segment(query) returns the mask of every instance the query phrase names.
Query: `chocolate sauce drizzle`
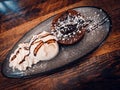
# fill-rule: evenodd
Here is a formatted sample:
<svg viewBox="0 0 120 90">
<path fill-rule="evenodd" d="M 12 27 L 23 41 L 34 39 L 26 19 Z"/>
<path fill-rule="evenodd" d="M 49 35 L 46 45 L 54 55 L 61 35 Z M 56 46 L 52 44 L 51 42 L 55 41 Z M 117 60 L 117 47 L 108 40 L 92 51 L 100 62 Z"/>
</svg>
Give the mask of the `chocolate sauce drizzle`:
<svg viewBox="0 0 120 90">
<path fill-rule="evenodd" d="M 41 39 L 39 43 L 34 50 L 33 54 L 34 52 L 34 56 L 36 56 L 38 51 L 40 48 L 44 43 Z"/>
<path fill-rule="evenodd" d="M 26 48 L 23 49 L 28 50 L 29 50 L 29 53 L 26 55 L 24 57 L 19 63 L 20 64 L 22 64 L 25 60 L 26 57 L 30 55 L 30 49 L 33 44 L 34 44 L 35 40 L 37 40 L 37 37 L 30 45 L 30 47 Z"/>
<path fill-rule="evenodd" d="M 44 43 L 50 44 L 51 43 L 55 43 L 56 40 L 55 39 L 51 39 L 47 41 Z"/>
<path fill-rule="evenodd" d="M 19 50 L 22 48 L 19 48 L 15 55 L 11 58 L 11 62 L 12 61 L 16 58 L 17 54 L 19 54 Z"/>
<path fill-rule="evenodd" d="M 26 57 L 30 55 L 28 54 L 24 56 L 23 60 L 18 63 L 21 64 L 25 61 L 25 59 Z"/>
<path fill-rule="evenodd" d="M 41 39 L 39 42 L 39 43 L 34 50 L 33 54 L 34 52 L 34 56 L 36 56 L 38 51 L 41 47 L 43 44 L 47 43 L 48 44 L 53 43 L 57 40 L 53 39 L 51 39 L 49 40 L 45 42 L 44 43 Z"/>
</svg>

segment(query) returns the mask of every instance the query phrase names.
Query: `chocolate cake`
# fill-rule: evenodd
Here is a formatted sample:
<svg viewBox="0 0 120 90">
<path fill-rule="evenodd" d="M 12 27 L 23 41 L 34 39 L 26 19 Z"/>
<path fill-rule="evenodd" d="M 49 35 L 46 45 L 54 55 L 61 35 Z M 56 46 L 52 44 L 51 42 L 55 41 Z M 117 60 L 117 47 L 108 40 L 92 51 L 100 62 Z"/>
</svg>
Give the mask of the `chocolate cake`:
<svg viewBox="0 0 120 90">
<path fill-rule="evenodd" d="M 52 28 L 51 33 L 55 35 L 57 38 L 59 43 L 61 44 L 68 45 L 73 44 L 79 41 L 80 40 L 81 40 L 85 33 L 84 24 L 85 21 L 84 16 L 81 15 L 81 14 L 74 10 L 67 10 L 67 11 L 60 13 L 56 16 L 55 17 L 52 22 Z"/>
</svg>

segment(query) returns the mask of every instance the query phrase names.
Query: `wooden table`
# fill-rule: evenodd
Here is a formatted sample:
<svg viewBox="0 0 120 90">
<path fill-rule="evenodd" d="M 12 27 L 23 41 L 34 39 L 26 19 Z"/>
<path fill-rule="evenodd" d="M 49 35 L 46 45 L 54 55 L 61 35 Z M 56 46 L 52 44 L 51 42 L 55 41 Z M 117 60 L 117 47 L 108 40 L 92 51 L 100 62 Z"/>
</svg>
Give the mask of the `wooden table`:
<svg viewBox="0 0 120 90">
<path fill-rule="evenodd" d="M 21 37 L 27 32 L 41 22 L 54 15 L 67 9 L 69 9 L 80 6 L 95 6 L 100 7 L 107 11 L 110 16 L 111 17 L 113 26 L 112 25 L 112 30 L 109 36 L 102 46 L 97 49 L 97 50 L 78 61 L 72 65 L 69 65 L 55 72 L 48 74 L 50 75 L 45 75 L 38 77 L 26 79 L 13 79 L 7 78 L 0 74 L 0 90 L 10 89 L 11 90 L 15 89 L 17 90 L 22 89 L 27 90 L 31 89 L 44 90 L 81 90 L 79 89 L 86 90 L 120 90 L 120 1 L 118 0 L 13 0 L 12 4 L 16 3 L 15 4 L 14 8 L 10 8 L 6 13 L 4 9 L 0 15 L 0 67 L 2 62 L 5 58 L 8 52 Z M 6 8 L 8 4 L 5 4 L 5 1 L 0 0 L 0 4 L 5 5 Z"/>
</svg>

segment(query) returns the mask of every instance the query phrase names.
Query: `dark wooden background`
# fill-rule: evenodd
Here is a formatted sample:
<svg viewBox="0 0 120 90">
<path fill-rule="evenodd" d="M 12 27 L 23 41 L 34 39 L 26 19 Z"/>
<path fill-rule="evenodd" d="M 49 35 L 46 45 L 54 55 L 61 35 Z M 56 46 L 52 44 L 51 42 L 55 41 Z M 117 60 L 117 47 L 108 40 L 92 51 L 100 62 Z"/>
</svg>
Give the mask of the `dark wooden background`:
<svg viewBox="0 0 120 90">
<path fill-rule="evenodd" d="M 1 64 L 2 62 L 5 58 L 8 52 L 21 37 L 32 28 L 34 27 L 41 22 L 54 15 L 67 9 L 69 9 L 80 6 L 96 6 L 102 8 L 106 11 L 107 11 L 110 16 L 111 17 L 113 26 L 112 25 L 112 30 L 109 36 L 102 46 L 97 49 L 97 50 L 85 57 L 77 61 L 71 65 L 64 67 L 57 71 L 45 75 L 27 79 L 12 79 L 4 77 L 0 72 L 0 90 L 7 90 L 5 89 L 14 90 L 12 89 L 20 90 L 24 89 L 25 90 L 120 90 L 120 1 L 118 0 L 13 0 L 11 4 L 15 7 L 9 7 L 9 1 L 5 0 L 0 0 L 0 5 L 3 5 L 6 9 L 0 7 L 0 70 L 1 68 Z"/>
</svg>

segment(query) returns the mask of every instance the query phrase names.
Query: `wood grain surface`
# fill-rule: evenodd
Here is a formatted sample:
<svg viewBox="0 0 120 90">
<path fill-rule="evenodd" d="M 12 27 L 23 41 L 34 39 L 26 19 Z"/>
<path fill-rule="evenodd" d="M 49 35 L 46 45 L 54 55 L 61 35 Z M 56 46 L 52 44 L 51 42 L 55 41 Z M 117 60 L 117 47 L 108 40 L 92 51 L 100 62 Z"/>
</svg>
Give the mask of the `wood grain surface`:
<svg viewBox="0 0 120 90">
<path fill-rule="evenodd" d="M 41 22 L 52 16 L 61 12 L 65 10 L 81 6 L 95 6 L 99 7 L 103 9 L 110 15 L 112 22 L 112 30 L 109 36 L 105 42 L 95 51 L 83 58 L 74 62 L 73 62 L 72 66 L 71 64 L 61 68 L 59 70 L 45 74 L 45 75 L 27 79 L 12 79 L 4 77 L 0 72 L 0 90 L 31 90 L 120 90 L 120 1 L 118 0 L 13 0 L 12 4 L 13 4 L 17 5 L 13 9 L 9 8 L 10 9 L 3 12 L 0 8 L 0 71 L 1 69 L 1 65 L 6 56 L 8 52 L 23 35 Z M 4 2 L 7 0 L 0 0 L 0 4 L 7 6 L 8 5 Z"/>
</svg>

